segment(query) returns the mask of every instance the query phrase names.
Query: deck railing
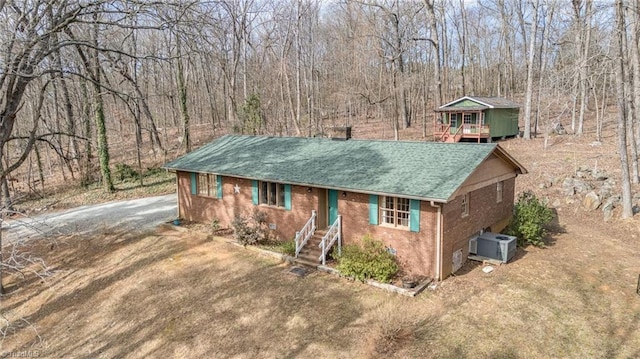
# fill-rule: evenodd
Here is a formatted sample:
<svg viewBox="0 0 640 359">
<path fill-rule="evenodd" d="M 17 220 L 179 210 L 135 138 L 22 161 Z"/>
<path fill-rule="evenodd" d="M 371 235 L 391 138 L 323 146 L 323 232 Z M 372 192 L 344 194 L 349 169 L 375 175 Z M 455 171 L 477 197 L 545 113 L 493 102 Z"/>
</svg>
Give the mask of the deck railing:
<svg viewBox="0 0 640 359">
<path fill-rule="evenodd" d="M 312 215 L 300 231 L 296 232 L 295 241 L 296 248 L 295 257 L 297 257 L 304 246 L 313 235 L 316 229 L 316 220 L 317 214 L 315 210 L 313 210 Z"/>
<path fill-rule="evenodd" d="M 463 134 L 478 134 L 476 135 L 488 134 L 490 133 L 488 125 L 470 124 L 464 124 L 463 127 L 464 127 Z"/>
<path fill-rule="evenodd" d="M 336 220 L 328 230 L 326 234 L 323 237 L 319 245 L 321 249 L 321 255 L 319 259 L 322 261 L 322 265 L 326 265 L 326 256 L 328 252 L 336 241 L 338 242 L 338 254 L 341 254 L 342 233 L 341 222 L 341 216 L 339 215 Z"/>
<path fill-rule="evenodd" d="M 446 142 L 448 138 L 453 138 L 454 142 L 458 141 L 462 138 L 482 138 L 489 137 L 490 133 L 490 129 L 488 125 L 472 124 L 462 124 L 457 127 L 452 127 L 448 124 L 444 124 L 436 123 L 434 130 L 434 136 L 436 141 Z"/>
</svg>

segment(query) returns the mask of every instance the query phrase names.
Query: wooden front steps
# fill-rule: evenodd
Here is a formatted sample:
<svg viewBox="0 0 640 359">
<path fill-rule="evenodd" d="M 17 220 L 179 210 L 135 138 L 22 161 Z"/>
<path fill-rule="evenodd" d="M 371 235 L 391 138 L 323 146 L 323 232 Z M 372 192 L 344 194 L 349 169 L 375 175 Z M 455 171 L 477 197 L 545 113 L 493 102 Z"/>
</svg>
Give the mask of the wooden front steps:
<svg viewBox="0 0 640 359">
<path fill-rule="evenodd" d="M 441 138 L 442 142 L 453 143 L 459 142 L 461 140 L 462 136 L 460 135 L 443 134 L 443 136 Z"/>
<path fill-rule="evenodd" d="M 299 264 L 308 267 L 315 268 L 321 263 L 320 258 L 322 251 L 319 246 L 322 240 L 322 237 L 326 234 L 327 230 L 316 230 L 312 237 L 308 241 L 304 247 L 303 247 L 295 260 Z"/>
</svg>

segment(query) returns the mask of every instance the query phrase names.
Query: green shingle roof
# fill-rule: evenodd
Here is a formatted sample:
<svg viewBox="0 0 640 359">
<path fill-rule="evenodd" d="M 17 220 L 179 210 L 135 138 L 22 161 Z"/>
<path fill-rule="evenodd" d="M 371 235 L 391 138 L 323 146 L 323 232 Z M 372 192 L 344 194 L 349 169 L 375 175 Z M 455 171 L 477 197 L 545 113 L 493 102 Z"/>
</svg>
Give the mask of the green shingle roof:
<svg viewBox="0 0 640 359">
<path fill-rule="evenodd" d="M 240 136 L 226 135 L 165 165 L 166 169 L 191 172 L 205 172 L 237 177 L 368 193 L 385 194 L 440 201 L 446 201 L 475 169 L 494 151 L 501 148 L 495 144 L 415 142 L 375 140 L 340 140 L 320 138 Z"/>
<path fill-rule="evenodd" d="M 447 111 L 460 109 L 465 110 L 482 110 L 492 108 L 519 108 L 520 105 L 507 99 L 499 97 L 489 97 L 467 96 L 463 97 L 444 105 L 438 108 L 439 111 Z"/>
</svg>

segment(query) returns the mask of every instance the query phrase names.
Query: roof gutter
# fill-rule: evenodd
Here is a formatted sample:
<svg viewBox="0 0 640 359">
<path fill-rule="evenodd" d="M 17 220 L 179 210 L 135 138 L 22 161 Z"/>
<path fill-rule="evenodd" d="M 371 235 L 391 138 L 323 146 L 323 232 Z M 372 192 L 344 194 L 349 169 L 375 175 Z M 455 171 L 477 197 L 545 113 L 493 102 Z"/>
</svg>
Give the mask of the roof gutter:
<svg viewBox="0 0 640 359">
<path fill-rule="evenodd" d="M 435 205 L 434 201 L 430 201 L 431 207 L 438 209 L 437 213 L 436 236 L 436 269 L 435 271 L 437 280 L 441 280 L 442 274 L 441 276 L 442 260 L 442 242 L 441 227 L 441 223 L 442 205 Z"/>
</svg>

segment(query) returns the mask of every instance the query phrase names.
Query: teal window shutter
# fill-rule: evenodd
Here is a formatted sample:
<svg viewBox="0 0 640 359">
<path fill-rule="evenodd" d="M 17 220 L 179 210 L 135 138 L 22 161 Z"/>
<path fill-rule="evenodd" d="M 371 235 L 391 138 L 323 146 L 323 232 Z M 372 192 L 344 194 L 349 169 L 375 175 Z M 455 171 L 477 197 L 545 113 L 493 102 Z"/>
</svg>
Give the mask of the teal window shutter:
<svg viewBox="0 0 640 359">
<path fill-rule="evenodd" d="M 410 222 L 409 224 L 411 233 L 412 232 L 419 232 L 420 230 L 420 201 L 411 199 L 410 202 L 410 219 L 409 217 Z"/>
<path fill-rule="evenodd" d="M 217 188 L 216 190 L 217 198 L 221 199 L 223 195 L 222 190 L 222 176 L 220 175 L 216 175 L 216 180 Z"/>
<path fill-rule="evenodd" d="M 253 180 L 252 183 L 252 201 L 254 205 L 257 205 L 259 203 L 258 192 L 258 182 L 257 180 Z"/>
<path fill-rule="evenodd" d="M 192 195 L 196 195 L 197 193 L 197 177 L 196 173 L 192 172 L 191 174 L 190 172 L 191 182 L 191 193 Z"/>
<path fill-rule="evenodd" d="M 291 194 L 291 185 L 289 184 L 284 184 L 284 206 L 286 210 L 291 210 L 292 200 L 291 202 L 292 197 Z"/>
<path fill-rule="evenodd" d="M 376 195 L 370 195 L 369 198 L 369 223 L 373 225 L 378 225 L 378 196 Z"/>
</svg>

